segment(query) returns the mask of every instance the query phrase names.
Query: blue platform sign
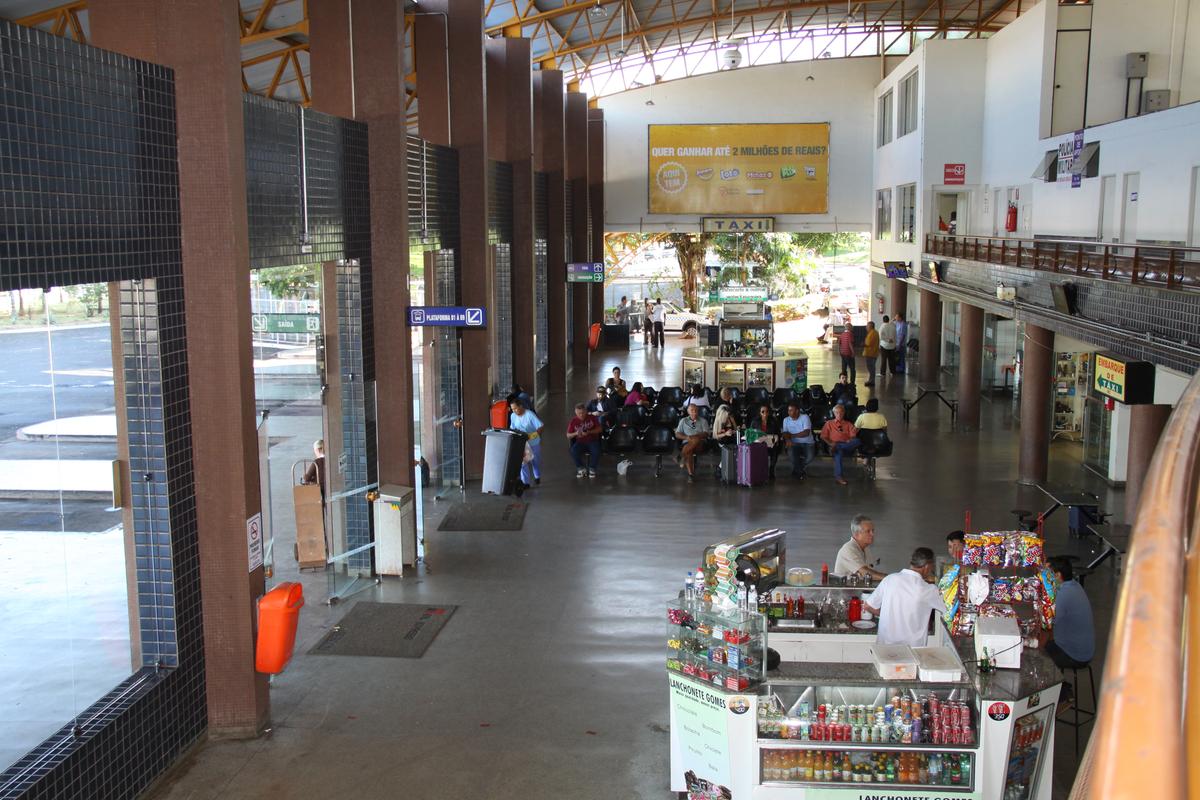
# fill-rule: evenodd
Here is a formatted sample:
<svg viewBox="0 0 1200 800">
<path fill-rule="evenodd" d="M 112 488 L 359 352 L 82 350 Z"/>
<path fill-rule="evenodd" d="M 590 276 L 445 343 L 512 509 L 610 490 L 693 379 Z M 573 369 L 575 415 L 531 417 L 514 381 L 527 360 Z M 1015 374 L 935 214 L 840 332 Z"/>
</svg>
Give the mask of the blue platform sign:
<svg viewBox="0 0 1200 800">
<path fill-rule="evenodd" d="M 486 327 L 486 312 L 484 308 L 472 307 L 409 306 L 408 311 L 408 321 L 410 326 L 431 326 L 481 328 Z"/>
</svg>

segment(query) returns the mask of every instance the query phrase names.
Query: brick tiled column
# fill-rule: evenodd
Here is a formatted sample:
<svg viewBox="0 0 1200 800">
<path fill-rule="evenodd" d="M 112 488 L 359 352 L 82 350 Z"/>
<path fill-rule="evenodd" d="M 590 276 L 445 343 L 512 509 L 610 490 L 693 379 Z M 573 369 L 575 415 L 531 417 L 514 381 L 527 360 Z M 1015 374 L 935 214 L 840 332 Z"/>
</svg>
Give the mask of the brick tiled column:
<svg viewBox="0 0 1200 800">
<path fill-rule="evenodd" d="M 583 262 L 591 260 L 591 243 L 587 234 L 589 188 L 588 183 L 587 99 L 585 94 L 573 91 L 566 94 L 566 175 L 572 198 L 572 218 L 566 222 L 572 233 L 573 253 L 567 254 L 567 261 Z M 573 284 L 567 288 L 573 308 L 573 364 L 576 369 L 588 369 L 588 341 L 590 284 Z M 564 279 L 563 269 L 558 269 L 560 276 Z"/>
<path fill-rule="evenodd" d="M 982 376 L 983 333 L 984 313 L 982 308 L 966 303 L 961 303 L 960 336 L 959 352 L 960 356 L 957 397 L 958 407 L 958 422 L 963 430 L 977 430 L 980 423 L 980 399 Z"/>
<path fill-rule="evenodd" d="M 1050 440 L 1052 376 L 1054 361 L 1054 331 L 1026 323 L 1021 380 L 1019 458 L 1019 483 L 1033 485 L 1046 481 L 1048 469 L 1048 449 Z"/>
<path fill-rule="evenodd" d="M 254 736 L 266 724 L 269 712 L 268 681 L 254 670 L 254 602 L 264 590 L 263 569 L 248 570 L 246 520 L 261 511 L 251 343 L 244 134 L 237 4 L 187 2 L 183 0 L 93 0 L 88 6 L 92 44 L 170 67 L 175 71 L 186 323 L 189 331 L 188 361 L 193 457 L 203 613 L 206 686 L 209 731 L 218 736 Z"/>
<path fill-rule="evenodd" d="M 386 411 L 377 415 L 379 483 L 414 487 L 413 450 L 412 354 L 405 310 L 409 304 L 409 259 L 407 213 L 407 138 L 403 80 L 403 18 L 391 0 L 355 0 L 352 15 L 346 2 L 314 3 L 310 23 L 310 51 L 314 69 L 312 107 L 328 113 L 349 114 L 368 124 L 369 138 L 371 221 L 371 246 L 370 267 L 375 342 L 392 344 L 375 348 L 375 373 L 378 408 Z M 326 69 L 319 79 L 316 72 L 318 66 Z"/>
<path fill-rule="evenodd" d="M 1142 487 L 1161 434 L 1174 408 L 1168 405 L 1147 405 L 1130 405 L 1130 423 L 1125 491 L 1124 521 L 1130 524 L 1136 515 Z"/>
<path fill-rule="evenodd" d="M 495 158 L 512 164 L 513 241 L 512 246 L 512 306 L 514 379 L 535 399 L 541 389 L 536 383 L 535 349 L 536 335 L 534 253 L 533 100 L 530 64 L 531 41 L 522 37 L 487 41 L 489 133 Z"/>
<path fill-rule="evenodd" d="M 449 63 L 450 139 L 459 156 L 459 242 L 458 263 L 461 305 L 493 309 L 493 275 L 489 259 L 488 226 L 488 203 L 489 191 L 483 19 L 478 2 L 467 0 L 428 0 L 420 6 L 425 10 L 444 14 L 447 21 L 447 52 Z M 468 479 L 482 475 L 484 439 L 478 433 L 490 426 L 491 385 L 495 377 L 493 330 L 465 328 L 461 330 L 464 377 L 462 392 L 464 439 L 464 476 Z M 422 89 L 420 96 L 422 104 L 427 94 Z"/>
<path fill-rule="evenodd" d="M 549 375 L 549 392 L 565 391 L 568 365 L 566 317 L 565 248 L 565 234 L 566 228 L 564 196 L 564 109 L 563 76 L 561 71 L 544 69 L 534 73 L 535 109 L 535 123 L 534 136 L 540 140 L 537 145 L 541 170 L 547 174 L 548 237 L 547 242 L 547 300 Z"/>
<path fill-rule="evenodd" d="M 942 308 L 940 296 L 935 292 L 923 289 L 920 292 L 919 362 L 919 379 L 921 383 L 940 383 L 940 355 L 942 335 Z"/>
<path fill-rule="evenodd" d="M 890 314 L 894 317 L 896 313 L 903 314 L 907 320 L 907 307 L 908 285 L 905 281 L 893 278 L 889 280 L 890 288 Z M 902 346 L 899 342 L 897 346 Z"/>
<path fill-rule="evenodd" d="M 591 255 L 593 261 L 605 261 L 604 239 L 604 190 L 605 130 L 603 109 L 588 109 L 588 165 L 589 211 L 591 218 Z M 593 284 L 591 296 L 592 322 L 603 323 L 605 302 L 604 301 L 604 284 Z"/>
</svg>

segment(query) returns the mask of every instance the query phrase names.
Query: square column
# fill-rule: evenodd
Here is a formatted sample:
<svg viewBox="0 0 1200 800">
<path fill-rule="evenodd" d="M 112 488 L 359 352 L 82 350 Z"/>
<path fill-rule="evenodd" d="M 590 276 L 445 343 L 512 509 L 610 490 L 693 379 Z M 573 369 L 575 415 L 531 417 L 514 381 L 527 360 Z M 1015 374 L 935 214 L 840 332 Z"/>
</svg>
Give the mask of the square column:
<svg viewBox="0 0 1200 800">
<path fill-rule="evenodd" d="M 588 108 L 588 167 L 589 211 L 591 222 L 591 259 L 595 261 L 605 261 L 604 236 L 604 188 L 605 128 L 603 110 L 596 108 Z M 603 323 L 605 303 L 604 298 L 604 284 L 593 284 L 591 288 L 591 322 Z"/>
<path fill-rule="evenodd" d="M 566 166 L 568 189 L 572 196 L 572 218 L 566 222 L 572 233 L 573 252 L 567 255 L 567 261 L 589 261 L 591 257 L 591 244 L 587 231 L 589 190 L 588 181 L 588 112 L 586 95 L 572 90 L 566 94 Z M 586 369 L 588 365 L 588 341 L 590 284 L 574 284 L 569 287 L 573 309 L 573 338 L 572 359 L 574 367 Z"/>
<path fill-rule="evenodd" d="M 980 397 L 982 376 L 983 331 L 984 313 L 982 308 L 966 303 L 960 303 L 960 356 L 957 398 L 958 406 L 958 422 L 962 430 L 977 430 L 980 423 Z"/>
<path fill-rule="evenodd" d="M 173 68 L 175 75 L 185 317 L 188 330 L 187 362 L 203 620 L 205 687 L 210 735 L 221 737 L 252 737 L 266 725 L 270 713 L 267 677 L 255 672 L 255 601 L 265 590 L 263 567 L 250 571 L 246 539 L 247 521 L 261 510 L 250 318 L 249 255 L 239 17 L 237 4 L 187 2 L 183 0 L 95 0 L 88 5 L 92 44 Z"/>
<path fill-rule="evenodd" d="M 568 369 L 565 264 L 569 260 L 564 248 L 566 227 L 564 195 L 565 184 L 564 123 L 565 100 L 562 71 L 544 69 L 534 73 L 535 111 L 535 158 L 539 170 L 547 174 L 547 206 L 548 228 L 547 251 L 547 318 L 548 324 L 549 392 L 560 392 L 566 390 Z"/>
<path fill-rule="evenodd" d="M 940 296 L 935 292 L 921 288 L 920 295 L 919 360 L 919 381 L 923 383 L 936 384 L 940 379 L 940 356 L 942 329 L 942 308 Z"/>
<path fill-rule="evenodd" d="M 1054 367 L 1054 332 L 1028 323 L 1025 327 L 1024 355 L 1021 379 L 1019 453 L 1019 483 L 1033 485 L 1045 482 L 1048 472 L 1048 450 L 1050 439 L 1052 392 L 1052 375 Z"/>
</svg>

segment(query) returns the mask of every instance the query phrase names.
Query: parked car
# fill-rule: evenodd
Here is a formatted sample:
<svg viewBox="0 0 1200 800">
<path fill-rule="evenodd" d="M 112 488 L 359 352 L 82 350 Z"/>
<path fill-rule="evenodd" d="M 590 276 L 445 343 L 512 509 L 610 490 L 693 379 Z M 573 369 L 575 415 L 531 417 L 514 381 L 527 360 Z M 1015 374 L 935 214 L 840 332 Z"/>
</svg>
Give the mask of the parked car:
<svg viewBox="0 0 1200 800">
<path fill-rule="evenodd" d="M 690 336 L 698 334 L 699 325 L 712 324 L 712 320 L 707 316 L 682 309 L 671 301 L 662 301 L 666 311 L 664 321 L 664 331 L 669 332 L 682 332 Z"/>
</svg>

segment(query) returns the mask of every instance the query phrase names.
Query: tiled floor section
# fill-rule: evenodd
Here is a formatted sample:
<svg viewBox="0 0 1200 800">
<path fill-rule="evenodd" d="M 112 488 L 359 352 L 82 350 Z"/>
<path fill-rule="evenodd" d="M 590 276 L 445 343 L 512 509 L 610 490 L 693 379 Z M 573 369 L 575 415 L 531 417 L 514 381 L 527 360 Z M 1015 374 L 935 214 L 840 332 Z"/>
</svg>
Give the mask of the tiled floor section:
<svg viewBox="0 0 1200 800">
<path fill-rule="evenodd" d="M 197 751 L 151 794 L 159 800 L 269 798 L 390 797 L 531 800 L 539 798 L 667 798 L 668 719 L 661 610 L 708 543 L 735 531 L 767 525 L 787 528 L 789 564 L 831 562 L 854 513 L 868 513 L 878 521 L 877 550 L 887 566 L 896 568 L 919 543 L 941 550 L 945 532 L 959 527 L 968 508 L 977 527 L 1011 527 L 1010 508 L 1044 508 L 1041 493 L 1016 485 L 1017 433 L 1008 401 L 985 403 L 983 433 L 953 433 L 945 409 L 931 402 L 918 406 L 908 429 L 902 423 L 899 400 L 916 392 L 910 381 L 892 379 L 878 387 L 896 444 L 896 456 L 881 465 L 874 484 L 854 477 L 846 488 L 834 485 L 827 464 L 806 484 L 784 481 L 752 491 L 704 480 L 690 486 L 674 467 L 655 480 L 645 458 L 625 479 L 615 476 L 611 459 L 599 479 L 577 481 L 565 447 L 554 445 L 574 400 L 586 398 L 597 377 L 620 363 L 627 378 L 658 386 L 678 383 L 679 342 L 671 339 L 665 353 L 638 350 L 596 358 L 590 374 L 577 374 L 571 396 L 555 396 L 544 413 L 548 423 L 543 486 L 525 495 L 530 504 L 523 532 L 437 533 L 438 502 L 428 504 L 428 564 L 417 577 L 387 581 L 357 599 L 459 604 L 454 618 L 421 660 L 314 657 L 303 654 L 346 610 L 321 604 L 322 577 L 306 578 L 308 597 L 294 664 L 272 684 L 273 731 L 256 741 L 209 743 Z M 1107 508 L 1121 508 L 1121 498 L 1080 468 L 1078 445 L 1054 443 L 1051 479 L 1099 490 Z M 1117 580 L 1106 567 L 1087 583 L 1103 637 Z M 1076 760 L 1064 731 L 1059 740 L 1055 797 L 1066 797 Z M 830 384 L 835 363 L 826 350 L 811 348 L 812 381 Z M 1065 510 L 1049 520 L 1050 553 L 1080 546 L 1067 540 Z"/>
</svg>

